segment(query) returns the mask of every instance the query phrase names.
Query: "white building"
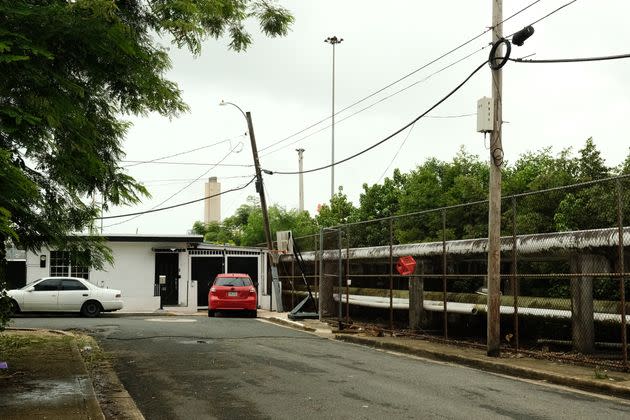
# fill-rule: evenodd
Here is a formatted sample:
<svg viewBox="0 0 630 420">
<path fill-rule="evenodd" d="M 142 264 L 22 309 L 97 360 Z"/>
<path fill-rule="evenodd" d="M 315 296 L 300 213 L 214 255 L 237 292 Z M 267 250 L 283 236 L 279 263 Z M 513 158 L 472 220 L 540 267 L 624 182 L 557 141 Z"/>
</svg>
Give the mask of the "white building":
<svg viewBox="0 0 630 420">
<path fill-rule="evenodd" d="M 71 276 L 82 277 L 101 287 L 120 289 L 123 295 L 125 312 L 151 312 L 160 308 L 160 302 L 165 308 L 176 307 L 181 311 L 194 312 L 201 308 L 207 308 L 207 296 L 209 289 L 209 284 L 217 274 L 227 272 L 241 272 L 249 274 L 256 284 L 261 279 L 258 289 L 259 305 L 268 305 L 265 256 L 263 249 L 204 244 L 202 235 L 135 235 L 112 234 L 104 236 L 114 256 L 114 263 L 103 270 L 88 269 L 72 265 L 65 251 L 44 249 L 37 253 L 31 252 L 26 253 L 26 279 L 28 283 L 45 276 Z M 166 275 L 166 283 L 160 293 L 159 276 Z"/>
</svg>

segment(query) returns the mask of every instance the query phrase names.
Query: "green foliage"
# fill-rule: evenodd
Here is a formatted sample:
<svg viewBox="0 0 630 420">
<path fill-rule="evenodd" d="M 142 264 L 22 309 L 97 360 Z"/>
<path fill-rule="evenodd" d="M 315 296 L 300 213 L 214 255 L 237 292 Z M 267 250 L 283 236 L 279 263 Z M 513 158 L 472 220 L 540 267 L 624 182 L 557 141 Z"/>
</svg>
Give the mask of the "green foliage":
<svg viewBox="0 0 630 420">
<path fill-rule="evenodd" d="M 120 118 L 125 115 L 146 115 L 152 111 L 171 118 L 187 110 L 177 85 L 164 77 L 171 66 L 167 50 L 158 43 L 155 35 L 168 35 L 177 46 L 184 46 L 197 55 L 205 38 L 226 36 L 232 49 L 242 52 L 251 42 L 251 37 L 244 29 L 245 22 L 251 18 L 260 22 L 262 32 L 269 36 L 286 35 L 294 18 L 284 9 L 264 0 L 133 0 L 123 1 L 101 0 L 0 0 L 0 177 L 0 282 L 4 277 L 5 245 L 9 239 L 27 249 L 36 250 L 44 246 L 71 251 L 71 258 L 97 268 L 112 260 L 111 253 L 99 237 L 74 235 L 92 228 L 101 210 L 90 203 L 90 197 L 97 193 L 103 197 L 104 207 L 138 203 L 148 192 L 145 187 L 126 174 L 118 163 L 124 155 L 121 145 L 130 124 Z"/>
<path fill-rule="evenodd" d="M 225 219 L 222 223 L 213 222 L 206 224 L 198 221 L 194 223 L 193 229 L 195 233 L 204 235 L 204 241 L 217 244 L 229 244 L 247 246 L 261 246 L 266 243 L 264 231 L 262 212 L 257 200 L 249 196 L 246 204 L 241 205 L 234 215 Z M 275 232 L 285 230 L 292 230 L 295 237 L 308 235 L 316 233 L 318 229 L 314 221 L 307 212 L 300 212 L 296 210 L 287 210 L 279 206 L 273 205 L 268 210 L 272 239 L 275 240 Z"/>
<path fill-rule="evenodd" d="M 343 192 L 343 187 L 339 186 L 338 192 L 332 196 L 329 204 L 322 204 L 319 208 L 319 212 L 315 219 L 318 226 L 325 227 L 337 226 L 351 222 L 355 220 L 356 213 L 356 209 Z"/>
</svg>

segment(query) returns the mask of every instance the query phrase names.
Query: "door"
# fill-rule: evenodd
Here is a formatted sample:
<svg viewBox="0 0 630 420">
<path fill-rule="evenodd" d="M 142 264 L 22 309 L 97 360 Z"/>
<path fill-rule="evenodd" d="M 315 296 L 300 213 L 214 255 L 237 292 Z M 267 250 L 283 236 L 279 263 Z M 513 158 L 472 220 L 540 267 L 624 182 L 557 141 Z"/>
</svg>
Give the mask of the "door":
<svg viewBox="0 0 630 420">
<path fill-rule="evenodd" d="M 70 279 L 61 279 L 61 286 L 59 291 L 58 302 L 59 310 L 64 311 L 68 311 L 79 312 L 84 302 L 90 298 L 91 290 L 78 280 Z"/>
<path fill-rule="evenodd" d="M 259 257 L 258 255 L 248 256 L 227 256 L 227 267 L 226 272 L 231 273 L 244 273 L 249 275 L 253 282 L 255 287 L 258 289 L 258 277 L 259 269 L 258 265 Z"/>
<path fill-rule="evenodd" d="M 179 296 L 179 268 L 178 264 L 179 258 L 179 253 L 155 253 L 155 283 L 159 285 L 159 275 L 166 275 L 166 284 L 160 286 L 161 290 L 161 305 L 177 305 Z"/>
<path fill-rule="evenodd" d="M 208 307 L 208 295 L 210 287 L 216 275 L 223 272 L 223 255 L 218 255 L 216 256 L 199 256 L 191 257 L 191 280 L 197 280 L 197 299 L 199 307 Z"/>
<path fill-rule="evenodd" d="M 22 306 L 22 310 L 27 311 L 58 311 L 58 290 L 60 282 L 60 279 L 47 279 L 36 284 L 24 294 L 24 301 Z"/>
</svg>

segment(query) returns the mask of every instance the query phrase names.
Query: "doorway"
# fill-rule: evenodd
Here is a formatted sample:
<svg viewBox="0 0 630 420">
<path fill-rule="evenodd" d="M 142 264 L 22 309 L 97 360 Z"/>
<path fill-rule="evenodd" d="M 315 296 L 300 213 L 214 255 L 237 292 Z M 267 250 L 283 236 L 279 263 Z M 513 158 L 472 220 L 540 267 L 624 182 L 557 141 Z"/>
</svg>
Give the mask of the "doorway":
<svg viewBox="0 0 630 420">
<path fill-rule="evenodd" d="M 197 302 L 198 307 L 208 307 L 208 295 L 210 286 L 217 274 L 224 272 L 223 263 L 224 259 L 223 255 L 218 255 L 214 256 L 199 256 L 191 257 L 191 280 L 197 280 Z"/>
<path fill-rule="evenodd" d="M 162 306 L 167 305 L 177 305 L 179 296 L 179 253 L 155 253 L 155 284 L 159 286 L 159 275 L 166 275 L 166 283 L 160 294 Z"/>
</svg>

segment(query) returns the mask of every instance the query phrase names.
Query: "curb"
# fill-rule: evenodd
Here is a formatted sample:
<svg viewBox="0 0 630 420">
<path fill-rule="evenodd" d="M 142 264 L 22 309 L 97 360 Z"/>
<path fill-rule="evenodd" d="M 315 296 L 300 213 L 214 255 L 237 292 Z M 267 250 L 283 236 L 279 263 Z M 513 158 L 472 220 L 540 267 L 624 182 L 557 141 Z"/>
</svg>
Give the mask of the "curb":
<svg viewBox="0 0 630 420">
<path fill-rule="evenodd" d="M 610 395 L 630 400 L 630 389 L 610 383 L 594 381 L 576 377 L 560 375 L 539 370 L 520 367 L 474 358 L 440 353 L 423 349 L 413 348 L 401 344 L 381 342 L 360 337 L 336 334 L 335 339 L 340 341 L 409 354 L 429 359 L 453 363 L 496 373 L 527 379 L 542 380 L 551 383 L 596 393 Z"/>
<path fill-rule="evenodd" d="M 285 326 L 309 332 L 315 332 L 318 331 L 314 328 L 305 326 L 300 323 L 294 321 L 286 320 L 281 318 L 273 317 L 266 318 L 260 317 L 259 319 L 268 321 L 276 324 Z"/>
<path fill-rule="evenodd" d="M 82 367 L 83 372 L 81 376 L 77 377 L 77 380 L 81 383 L 83 391 L 83 402 L 89 419 L 101 419 L 105 420 L 105 416 L 97 399 L 93 385 L 91 376 L 88 373 L 82 355 L 81 355 L 77 345 L 76 340 L 73 340 L 72 345 L 72 351 L 75 357 L 79 359 Z M 53 331 L 58 332 L 58 330 L 47 330 L 52 332 Z"/>
</svg>

